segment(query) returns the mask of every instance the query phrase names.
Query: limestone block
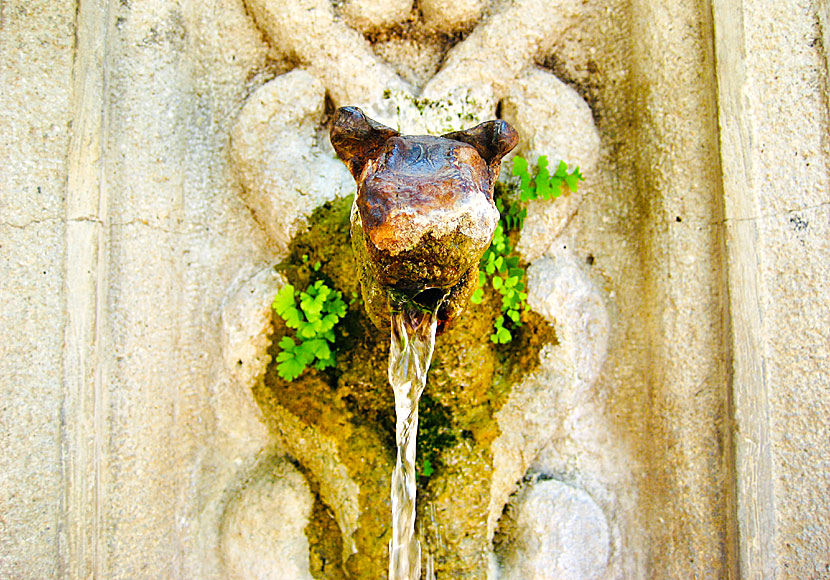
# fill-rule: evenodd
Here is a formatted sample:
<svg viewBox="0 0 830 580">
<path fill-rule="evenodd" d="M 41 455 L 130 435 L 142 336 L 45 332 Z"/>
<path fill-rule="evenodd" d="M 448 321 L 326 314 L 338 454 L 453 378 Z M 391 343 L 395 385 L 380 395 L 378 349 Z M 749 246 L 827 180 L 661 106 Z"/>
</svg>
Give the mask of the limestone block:
<svg viewBox="0 0 830 580">
<path fill-rule="evenodd" d="M 264 461 L 228 504 L 222 521 L 221 544 L 222 559 L 227 579 L 233 580 L 312 580 L 309 570 L 308 541 L 304 532 L 312 507 L 311 493 L 303 475 L 285 459 L 278 458 Z"/>
<path fill-rule="evenodd" d="M 735 449 L 740 570 L 747 578 L 830 578 L 830 495 L 830 427 L 830 363 L 830 200 L 826 71 L 830 38 L 830 12 L 826 3 L 799 2 L 762 9 L 752 2 L 713 2 L 718 83 L 718 99 L 729 290 L 733 351 L 731 387 L 734 407 Z"/>
<path fill-rule="evenodd" d="M 502 556 L 503 571 L 500 580 L 597 580 L 602 578 L 606 569 L 610 550 L 608 525 L 604 514 L 600 508 L 585 491 L 554 479 L 532 481 L 513 501 L 510 508 L 514 526 L 512 539 Z"/>
<path fill-rule="evenodd" d="M 68 125 L 73 122 L 72 80 L 77 71 L 75 27 L 77 4 L 63 0 L 51 2 L 11 1 L 3 3 L 0 13 L 0 208 L 0 579 L 33 580 L 58 577 L 67 562 L 61 549 L 66 536 L 67 466 L 64 459 L 71 419 L 65 421 L 66 393 L 72 384 L 67 345 L 67 296 L 64 264 L 68 254 L 66 216 Z M 77 341 L 77 350 L 87 349 L 87 344 Z"/>
<path fill-rule="evenodd" d="M 0 323 L 4 333 L 0 346 L 0 399 L 0 446 L 0 577 L 30 579 L 54 577 L 59 567 L 59 555 L 54 548 L 62 517 L 60 469 L 61 429 L 59 423 L 61 411 L 61 382 L 60 361 L 63 338 L 59 323 L 64 305 L 59 274 L 63 251 L 63 233 L 60 221 L 19 227 L 0 225 L 0 303 Z"/>
<path fill-rule="evenodd" d="M 639 399 L 648 409 L 647 427 L 637 434 L 647 463 L 644 470 L 647 512 L 649 563 L 668 578 L 689 576 L 724 577 L 738 575 L 729 558 L 732 473 L 728 385 L 728 324 L 724 324 L 722 210 L 719 195 L 721 160 L 716 140 L 717 124 L 714 96 L 720 91 L 711 74 L 699 74 L 713 65 L 709 47 L 711 28 L 693 4 L 675 4 L 668 10 L 651 3 L 639 3 L 631 12 L 638 22 L 635 86 L 649 88 L 632 92 L 638 136 L 630 142 L 638 174 L 636 189 L 639 203 L 646 207 L 642 231 L 631 236 L 639 245 L 644 293 L 639 304 L 629 306 L 626 316 L 632 328 L 639 324 L 648 328 L 648 344 L 641 356 L 646 394 Z M 670 22 L 684 22 L 685 34 L 669 34 Z"/>
<path fill-rule="evenodd" d="M 354 189 L 352 178 L 334 154 L 326 137 L 317 135 L 317 128 L 323 113 L 325 89 L 321 83 L 304 70 L 296 69 L 269 82 L 256 91 L 247 101 L 231 133 L 231 156 L 245 191 L 245 201 L 259 222 L 281 250 L 285 250 L 292 235 L 302 224 L 301 218 L 329 199 L 351 193 Z"/>
</svg>

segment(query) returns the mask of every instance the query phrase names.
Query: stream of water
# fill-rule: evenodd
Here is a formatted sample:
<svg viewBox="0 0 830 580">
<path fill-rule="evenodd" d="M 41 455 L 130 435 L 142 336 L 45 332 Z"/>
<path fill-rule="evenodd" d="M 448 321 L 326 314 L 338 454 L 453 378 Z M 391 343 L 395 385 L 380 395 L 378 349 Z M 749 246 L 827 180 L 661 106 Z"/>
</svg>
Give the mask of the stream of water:
<svg viewBox="0 0 830 580">
<path fill-rule="evenodd" d="M 396 430 L 397 458 L 392 480 L 391 492 L 392 514 L 392 538 L 389 549 L 389 580 L 421 580 L 421 545 L 415 533 L 416 486 L 415 471 L 416 443 L 418 425 L 418 403 L 424 388 L 434 348 L 437 323 L 437 306 L 431 314 L 410 306 L 393 310 L 388 377 L 394 392 L 396 408 Z M 431 576 L 431 567 L 428 562 L 427 576 Z"/>
</svg>

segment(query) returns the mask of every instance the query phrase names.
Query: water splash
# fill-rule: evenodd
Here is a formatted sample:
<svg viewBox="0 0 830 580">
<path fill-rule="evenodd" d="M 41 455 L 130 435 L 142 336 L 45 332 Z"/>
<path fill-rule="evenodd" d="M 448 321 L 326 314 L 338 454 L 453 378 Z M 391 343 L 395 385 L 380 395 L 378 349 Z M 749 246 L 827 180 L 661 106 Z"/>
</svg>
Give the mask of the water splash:
<svg viewBox="0 0 830 580">
<path fill-rule="evenodd" d="M 440 302 L 431 312 L 422 310 L 410 305 L 393 309 L 388 378 L 394 392 L 396 408 L 396 430 L 397 458 L 392 480 L 391 494 L 392 510 L 392 538 L 389 548 L 389 580 L 421 580 L 421 545 L 415 534 L 416 483 L 415 472 L 416 443 L 418 424 L 418 403 L 424 388 L 434 348 L 437 323 L 437 312 Z"/>
</svg>

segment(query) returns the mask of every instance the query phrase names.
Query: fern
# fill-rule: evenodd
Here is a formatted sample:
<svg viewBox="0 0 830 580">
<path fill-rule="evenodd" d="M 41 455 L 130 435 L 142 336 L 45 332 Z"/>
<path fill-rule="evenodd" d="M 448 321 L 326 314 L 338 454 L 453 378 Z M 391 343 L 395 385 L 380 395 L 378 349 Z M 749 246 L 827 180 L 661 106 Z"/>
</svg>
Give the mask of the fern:
<svg viewBox="0 0 830 580">
<path fill-rule="evenodd" d="M 272 306 L 288 327 L 295 330 L 298 342 L 288 336 L 284 336 L 278 344 L 280 350 L 277 356 L 277 372 L 284 380 L 293 381 L 310 365 L 321 371 L 335 365 L 334 351 L 332 347 L 335 341 L 334 327 L 345 316 L 347 308 L 341 293 L 330 288 L 321 280 L 317 280 L 305 290 L 298 293 L 291 284 L 284 285 L 274 298 Z M 299 297 L 299 308 L 296 302 Z"/>
<path fill-rule="evenodd" d="M 563 195 L 563 185 L 571 192 L 577 192 L 579 181 L 585 181 L 577 165 L 572 172 L 568 173 L 568 166 L 564 161 L 560 161 L 553 175 L 549 173 L 547 156 L 540 156 L 537 161 L 536 175 L 531 177 L 527 160 L 519 156 L 515 156 L 513 162 L 512 174 L 519 178 L 520 194 L 521 201 L 525 202 L 540 199 L 555 199 Z"/>
<path fill-rule="evenodd" d="M 561 160 L 552 176 L 549 171 L 547 158 L 541 155 L 537 161 L 535 175 L 531 175 L 526 158 L 515 156 L 513 162 L 512 174 L 518 178 L 519 203 L 509 203 L 500 197 L 495 200 L 501 216 L 490 246 L 483 255 L 480 264 L 478 287 L 471 296 L 471 301 L 478 305 L 484 300 L 484 289 L 489 282 L 502 298 L 501 314 L 494 323 L 494 331 L 490 336 L 491 341 L 497 344 L 508 344 L 514 337 L 509 328 L 521 327 L 521 313 L 528 309 L 524 280 L 524 270 L 519 267 L 519 257 L 514 253 L 509 241 L 509 231 L 519 231 L 523 226 L 527 213 L 524 203 L 539 199 L 555 199 L 564 193 L 577 191 L 579 181 L 585 180 L 577 167 L 569 173 L 567 164 Z"/>
</svg>

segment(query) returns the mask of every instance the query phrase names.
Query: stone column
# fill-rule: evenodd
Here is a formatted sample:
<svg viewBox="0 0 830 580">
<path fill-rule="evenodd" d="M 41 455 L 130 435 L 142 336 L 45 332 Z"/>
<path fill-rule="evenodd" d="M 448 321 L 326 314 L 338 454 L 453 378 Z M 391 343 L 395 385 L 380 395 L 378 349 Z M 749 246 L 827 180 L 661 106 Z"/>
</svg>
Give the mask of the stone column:
<svg viewBox="0 0 830 580">
<path fill-rule="evenodd" d="M 67 249 L 66 197 L 67 151 L 72 114 L 72 73 L 74 62 L 74 2 L 65 1 L 9 1 L 0 7 L 0 236 L 0 578 L 56 578 L 65 574 L 65 509 L 62 434 L 67 417 L 64 402 L 64 332 L 67 324 L 64 267 Z"/>
<path fill-rule="evenodd" d="M 814 578 L 830 576 L 830 494 L 830 307 L 830 190 L 828 160 L 829 113 L 828 108 L 828 8 L 825 2 L 796 1 L 784 4 L 717 0 L 713 1 L 721 155 L 727 236 L 732 373 L 731 377 L 740 576 L 744 578 Z"/>
</svg>

